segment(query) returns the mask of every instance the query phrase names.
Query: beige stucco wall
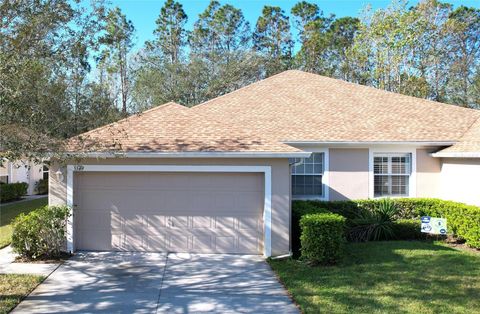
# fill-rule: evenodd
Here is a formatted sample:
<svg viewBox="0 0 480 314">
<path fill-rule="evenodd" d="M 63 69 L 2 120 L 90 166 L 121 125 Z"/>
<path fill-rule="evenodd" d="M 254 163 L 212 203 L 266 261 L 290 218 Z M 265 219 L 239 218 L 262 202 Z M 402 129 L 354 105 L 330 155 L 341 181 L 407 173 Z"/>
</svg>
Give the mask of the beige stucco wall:
<svg viewBox="0 0 480 314">
<path fill-rule="evenodd" d="M 290 247 L 290 176 L 288 159 L 242 159 L 236 158 L 228 159 L 224 158 L 212 159 L 204 159 L 200 158 L 192 159 L 179 158 L 175 159 L 160 158 L 152 159 L 141 158 L 135 159 L 111 158 L 109 159 L 85 159 L 81 164 L 120 165 L 215 165 L 234 165 L 239 166 L 244 165 L 267 166 L 271 166 L 272 170 L 272 255 L 275 256 L 289 253 Z M 63 168 L 64 178 L 63 182 L 59 182 L 55 173 L 59 169 L 57 165 L 53 165 L 50 169 L 49 200 L 50 205 L 66 204 L 66 170 Z"/>
<path fill-rule="evenodd" d="M 473 159 L 463 158 L 445 158 L 441 160 L 441 198 L 443 199 L 456 201 L 474 205 L 480 206 L 480 158 Z"/>
<path fill-rule="evenodd" d="M 417 162 L 416 170 L 417 174 L 416 181 L 416 196 L 419 197 L 434 197 L 432 198 L 440 197 L 440 191 L 441 185 L 440 181 L 441 165 L 441 160 L 430 156 L 431 153 L 438 151 L 438 148 L 423 148 L 416 150 Z"/>
<path fill-rule="evenodd" d="M 368 198 L 369 188 L 368 190 L 369 178 L 369 168 L 368 164 L 369 160 L 369 150 L 365 148 L 354 149 L 334 148 L 329 150 L 329 156 L 330 160 L 329 165 L 329 194 L 330 200 L 364 199 Z"/>
<path fill-rule="evenodd" d="M 33 162 L 23 161 L 18 161 L 14 163 L 6 162 L 3 167 L 0 167 L 0 175 L 9 175 L 9 183 L 15 183 L 24 182 L 28 184 L 28 188 L 27 193 L 29 195 L 35 194 L 35 186 L 39 179 L 43 177 L 42 169 L 42 165 Z"/>
</svg>

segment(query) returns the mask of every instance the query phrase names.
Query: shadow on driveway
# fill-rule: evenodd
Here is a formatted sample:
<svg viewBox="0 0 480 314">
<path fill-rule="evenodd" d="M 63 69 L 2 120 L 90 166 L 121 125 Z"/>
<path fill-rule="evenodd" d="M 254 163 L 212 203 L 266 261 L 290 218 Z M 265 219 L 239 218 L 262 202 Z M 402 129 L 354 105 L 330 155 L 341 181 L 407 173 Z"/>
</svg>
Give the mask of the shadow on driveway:
<svg viewBox="0 0 480 314">
<path fill-rule="evenodd" d="M 12 313 L 92 313 L 96 312 L 113 313 L 196 313 L 200 312 L 221 313 L 299 313 L 267 264 L 260 256 L 200 254 L 183 254 L 112 252 L 80 252 L 61 266 L 36 289 L 15 309 Z"/>
</svg>

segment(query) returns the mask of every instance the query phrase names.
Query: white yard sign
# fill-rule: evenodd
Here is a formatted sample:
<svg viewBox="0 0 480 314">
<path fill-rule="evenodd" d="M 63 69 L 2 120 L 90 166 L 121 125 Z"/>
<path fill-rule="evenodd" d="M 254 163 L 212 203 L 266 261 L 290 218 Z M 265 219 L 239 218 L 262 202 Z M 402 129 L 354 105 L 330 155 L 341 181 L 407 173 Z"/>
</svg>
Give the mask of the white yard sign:
<svg viewBox="0 0 480 314">
<path fill-rule="evenodd" d="M 428 216 L 424 216 L 422 217 L 421 218 L 421 232 L 433 234 L 441 234 L 443 235 L 447 233 L 447 220 L 444 218 L 437 218 Z"/>
</svg>

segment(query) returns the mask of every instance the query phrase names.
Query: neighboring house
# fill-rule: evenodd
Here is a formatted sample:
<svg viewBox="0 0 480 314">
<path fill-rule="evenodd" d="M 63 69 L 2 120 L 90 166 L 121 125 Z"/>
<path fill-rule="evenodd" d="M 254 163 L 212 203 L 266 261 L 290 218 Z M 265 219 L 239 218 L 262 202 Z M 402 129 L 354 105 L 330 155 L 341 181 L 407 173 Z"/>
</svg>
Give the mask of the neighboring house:
<svg viewBox="0 0 480 314">
<path fill-rule="evenodd" d="M 191 108 L 169 103 L 71 139 L 68 144 L 68 151 L 81 159 L 63 168 L 51 167 L 49 203 L 71 205 L 74 213 L 68 228 L 68 249 L 163 251 L 263 254 L 267 256 L 287 254 L 290 250 L 291 199 L 341 200 L 386 197 L 438 197 L 480 205 L 478 178 L 480 174 L 480 111 L 473 110 L 393 93 L 299 71 L 287 71 Z"/>
<path fill-rule="evenodd" d="M 0 168 L 0 182 L 7 183 L 15 183 L 24 182 L 28 184 L 27 195 L 32 195 L 36 193 L 36 186 L 37 182 L 41 179 L 48 179 L 49 171 L 48 167 L 44 165 L 34 164 L 36 163 L 21 160 L 16 162 L 5 161 Z"/>
</svg>

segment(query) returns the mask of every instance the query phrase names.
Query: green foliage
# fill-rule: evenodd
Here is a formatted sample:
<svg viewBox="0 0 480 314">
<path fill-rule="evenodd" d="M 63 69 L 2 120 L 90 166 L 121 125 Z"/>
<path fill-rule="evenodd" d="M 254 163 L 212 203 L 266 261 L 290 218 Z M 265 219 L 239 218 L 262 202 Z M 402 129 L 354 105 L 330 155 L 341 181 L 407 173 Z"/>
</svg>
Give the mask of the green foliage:
<svg viewBox="0 0 480 314">
<path fill-rule="evenodd" d="M 28 184 L 23 182 L 21 183 L 15 183 L 3 184 L 5 183 L 0 184 L 0 199 L 1 203 L 6 202 L 20 199 L 22 196 L 26 195 L 28 188 Z"/>
<path fill-rule="evenodd" d="M 293 201 L 292 212 L 292 250 L 295 252 L 299 252 L 301 247 L 300 238 L 301 235 L 300 220 L 304 215 L 310 214 L 329 213 L 330 211 L 317 206 L 311 201 Z"/>
<path fill-rule="evenodd" d="M 480 259 L 479 253 L 449 247 L 440 243 L 421 241 L 381 241 L 377 242 L 347 243 L 346 256 L 340 266 L 326 267 L 312 267 L 294 259 L 269 259 L 269 263 L 287 289 L 302 313 L 308 314 L 321 313 L 370 313 L 374 314 L 387 313 L 417 314 L 436 313 L 477 313 L 480 306 L 479 292 L 480 288 Z"/>
<path fill-rule="evenodd" d="M 301 258 L 313 264 L 318 264 L 329 265 L 334 264 L 340 261 L 344 254 L 345 234 L 345 218 L 339 215 L 331 213 L 324 213 L 320 214 L 310 214 L 304 215 L 300 220 L 301 232 Z"/>
<path fill-rule="evenodd" d="M 394 0 L 388 8 L 373 10 L 366 9 L 361 20 L 355 17 L 336 18 L 332 15 L 325 15 L 317 4 L 302 0 L 292 6 L 290 16 L 278 6 L 265 6 L 251 31 L 243 13 L 239 8 L 213 0 L 192 24 L 193 30 L 187 30 L 187 15 L 180 1 L 170 0 L 165 2 L 155 23 L 154 39 L 134 51 L 134 26 L 118 8 L 109 9 L 103 1 L 77 1 L 59 0 L 54 2 L 26 0 L 0 2 L 1 27 L 0 38 L 0 113 L 0 144 L 3 156 L 10 160 L 25 158 L 38 161 L 53 154 L 62 159 L 64 139 L 114 121 L 128 114 L 170 101 L 192 106 L 234 90 L 289 68 L 294 68 L 405 94 L 480 109 L 480 36 L 478 30 L 480 23 L 480 10 L 431 0 L 419 2 L 411 6 L 405 1 Z M 298 50 L 294 55 L 290 23 L 298 30 Z"/>
<path fill-rule="evenodd" d="M 475 206 L 450 201 L 446 201 L 438 199 L 420 198 L 402 198 L 393 200 L 397 209 L 395 215 L 386 209 L 387 205 L 382 208 L 382 200 L 337 201 L 330 202 L 312 201 L 297 201 L 293 202 L 292 224 L 292 236 L 297 236 L 299 233 L 298 226 L 295 224 L 305 212 L 311 213 L 328 211 L 339 214 L 347 218 L 347 226 L 351 227 L 353 221 L 359 217 L 367 217 L 371 215 L 383 216 L 392 214 L 391 222 L 394 222 L 403 219 L 412 219 L 419 221 L 421 216 L 425 216 L 442 217 L 447 219 L 448 232 L 459 239 L 465 241 L 467 245 L 476 248 L 480 248 L 480 208 Z M 399 238 L 395 233 L 396 227 L 392 225 L 393 231 L 393 238 Z M 292 241 L 293 244 L 298 243 L 295 237 Z M 412 235 L 415 239 L 418 235 Z M 293 249 L 297 248 L 294 244 Z M 378 214 L 379 211 L 384 214 Z"/>
<path fill-rule="evenodd" d="M 35 210 L 27 214 L 21 214 L 13 221 L 13 231 L 11 244 L 14 252 L 23 257 L 31 259 L 46 258 L 54 258 L 59 257 L 64 248 L 65 242 L 67 218 L 71 215 L 69 208 L 65 206 L 45 206 L 45 207 Z"/>
<path fill-rule="evenodd" d="M 129 100 L 130 80 L 129 78 L 130 74 L 128 62 L 128 55 L 133 46 L 133 36 L 135 29 L 131 21 L 127 20 L 126 16 L 121 11 L 117 6 L 116 8 L 109 10 L 105 19 L 104 34 L 99 41 L 104 47 L 100 57 L 99 68 L 105 71 L 109 75 L 112 90 L 119 90 L 121 95 L 122 111 L 124 115 L 127 113 L 127 101 Z"/>
<path fill-rule="evenodd" d="M 398 209 L 394 202 L 387 198 L 379 200 L 378 206 L 375 206 L 369 210 L 360 211 L 355 218 L 349 220 L 349 227 L 348 236 L 349 240 L 356 242 L 370 241 L 389 240 L 395 237 L 393 225 L 394 217 L 398 214 Z"/>
<path fill-rule="evenodd" d="M 265 70 L 268 76 L 272 75 L 285 70 L 289 67 L 294 42 L 291 37 L 289 18 L 281 8 L 277 6 L 264 6 L 262 10 L 262 15 L 258 18 L 253 36 L 253 46 L 255 50 L 259 52 L 264 56 L 265 64 Z"/>
<path fill-rule="evenodd" d="M 395 240 L 419 240 L 427 238 L 426 234 L 421 232 L 420 229 L 421 223 L 419 219 L 399 219 L 394 221 L 392 225 L 393 234 Z"/>
<path fill-rule="evenodd" d="M 41 195 L 49 193 L 48 192 L 48 179 L 41 179 L 36 183 L 35 187 L 36 193 Z"/>
<path fill-rule="evenodd" d="M 161 61 L 171 64 L 176 64 L 181 60 L 187 40 L 187 32 L 184 27 L 188 19 L 181 3 L 173 0 L 167 0 L 161 10 L 156 22 L 156 28 L 154 32 L 155 38 L 154 40 L 146 43 L 146 49 L 158 56 Z"/>
</svg>

